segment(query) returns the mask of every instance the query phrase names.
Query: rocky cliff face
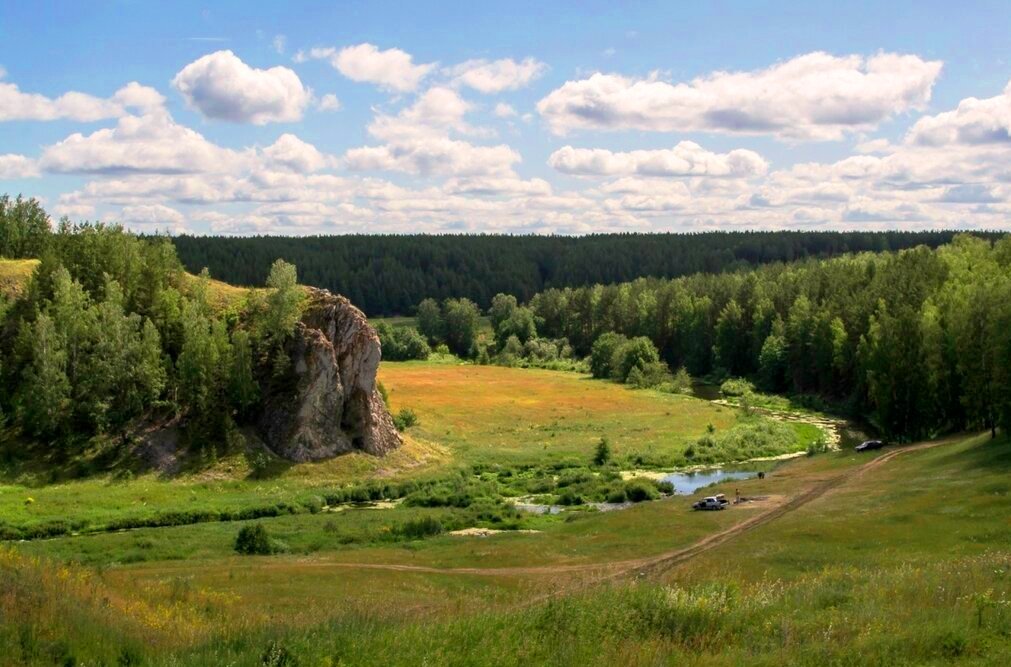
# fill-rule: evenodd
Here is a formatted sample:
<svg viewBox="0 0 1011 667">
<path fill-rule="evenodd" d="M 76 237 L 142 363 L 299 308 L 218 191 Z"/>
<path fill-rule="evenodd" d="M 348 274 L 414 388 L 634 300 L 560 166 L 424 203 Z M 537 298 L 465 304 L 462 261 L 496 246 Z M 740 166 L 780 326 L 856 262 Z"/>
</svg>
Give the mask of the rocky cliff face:
<svg viewBox="0 0 1011 667">
<path fill-rule="evenodd" d="M 293 461 L 316 461 L 355 450 L 382 455 L 400 446 L 401 439 L 376 387 L 376 374 L 381 355 L 379 338 L 362 313 L 343 297 L 324 290 L 311 289 L 308 305 L 287 349 L 293 365 L 286 386 L 270 391 L 264 403 L 264 411 L 259 421 L 259 429 L 266 442 L 278 455 Z"/>
</svg>

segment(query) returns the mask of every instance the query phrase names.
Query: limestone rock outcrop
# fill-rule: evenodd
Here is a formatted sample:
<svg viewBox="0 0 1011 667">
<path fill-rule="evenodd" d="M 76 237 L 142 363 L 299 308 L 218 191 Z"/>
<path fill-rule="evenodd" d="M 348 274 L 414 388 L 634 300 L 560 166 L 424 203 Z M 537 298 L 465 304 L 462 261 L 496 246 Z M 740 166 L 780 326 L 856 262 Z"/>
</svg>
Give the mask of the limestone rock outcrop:
<svg viewBox="0 0 1011 667">
<path fill-rule="evenodd" d="M 402 442 L 376 386 L 376 375 L 381 355 L 379 338 L 362 313 L 345 298 L 325 290 L 309 289 L 309 302 L 288 346 L 291 368 L 287 381 L 271 388 L 264 402 L 264 410 L 258 422 L 259 430 L 267 445 L 280 456 L 293 461 L 316 461 L 357 450 L 380 456 L 400 446 Z"/>
</svg>

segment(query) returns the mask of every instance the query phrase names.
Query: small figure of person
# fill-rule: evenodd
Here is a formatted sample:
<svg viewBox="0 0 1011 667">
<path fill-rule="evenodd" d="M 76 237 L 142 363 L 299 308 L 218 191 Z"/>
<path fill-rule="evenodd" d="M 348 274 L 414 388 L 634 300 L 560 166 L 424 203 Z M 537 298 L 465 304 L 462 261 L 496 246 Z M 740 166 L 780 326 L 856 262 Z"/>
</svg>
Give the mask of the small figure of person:
<svg viewBox="0 0 1011 667">
<path fill-rule="evenodd" d="M 735 504 L 739 504 L 741 501 L 741 497 L 740 495 L 739 488 L 735 488 Z"/>
</svg>

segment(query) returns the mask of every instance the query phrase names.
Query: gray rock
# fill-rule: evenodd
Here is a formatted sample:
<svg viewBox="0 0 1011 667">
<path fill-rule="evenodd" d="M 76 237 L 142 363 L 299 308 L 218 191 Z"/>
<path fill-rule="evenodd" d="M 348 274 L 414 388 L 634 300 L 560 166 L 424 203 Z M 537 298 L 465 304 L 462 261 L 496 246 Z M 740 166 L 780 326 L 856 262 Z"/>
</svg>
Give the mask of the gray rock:
<svg viewBox="0 0 1011 667">
<path fill-rule="evenodd" d="M 292 362 L 290 377 L 268 391 L 258 426 L 267 445 L 280 456 L 293 461 L 317 461 L 355 450 L 381 456 L 401 445 L 402 441 L 376 387 L 376 374 L 381 356 L 380 340 L 363 313 L 343 297 L 324 290 L 311 289 L 308 305 L 287 349 Z"/>
</svg>

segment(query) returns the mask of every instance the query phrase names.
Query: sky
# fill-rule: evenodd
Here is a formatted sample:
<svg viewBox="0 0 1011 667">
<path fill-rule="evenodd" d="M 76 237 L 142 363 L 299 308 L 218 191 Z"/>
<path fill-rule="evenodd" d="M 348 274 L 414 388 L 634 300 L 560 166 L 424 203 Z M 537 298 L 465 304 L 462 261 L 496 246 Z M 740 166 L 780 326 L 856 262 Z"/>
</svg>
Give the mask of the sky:
<svg viewBox="0 0 1011 667">
<path fill-rule="evenodd" d="M 1011 3 L 1003 2 L 571 2 L 29 2 L 0 0 L 0 192 L 38 197 L 55 218 L 117 222 L 137 231 L 202 234 L 505 233 L 568 234 L 755 229 L 1011 229 Z"/>
</svg>

